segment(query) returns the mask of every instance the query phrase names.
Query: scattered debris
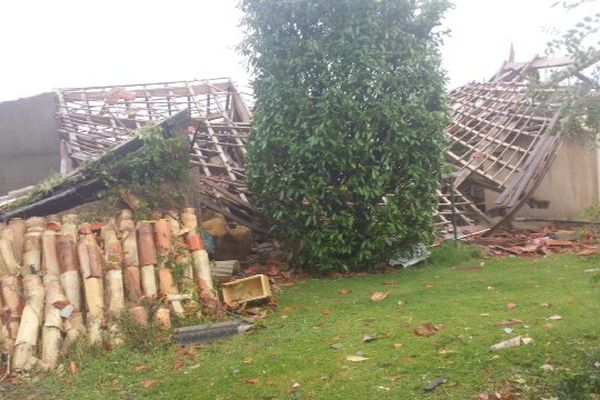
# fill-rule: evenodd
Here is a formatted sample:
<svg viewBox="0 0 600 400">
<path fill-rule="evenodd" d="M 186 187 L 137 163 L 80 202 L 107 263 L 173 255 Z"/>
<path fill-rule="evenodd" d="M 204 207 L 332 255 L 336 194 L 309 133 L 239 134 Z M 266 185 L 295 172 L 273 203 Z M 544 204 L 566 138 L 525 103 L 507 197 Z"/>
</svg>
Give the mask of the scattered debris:
<svg viewBox="0 0 600 400">
<path fill-rule="evenodd" d="M 362 341 L 367 343 L 370 342 L 377 340 L 377 338 L 371 335 L 367 334 L 363 336 Z"/>
<path fill-rule="evenodd" d="M 585 256 L 596 254 L 599 246 L 594 242 L 593 237 L 588 238 L 582 237 L 577 240 L 564 240 L 552 239 L 551 237 L 555 232 L 550 228 L 545 228 L 539 231 L 511 230 L 506 229 L 498 233 L 494 236 L 485 237 L 481 236 L 472 236 L 467 240 L 484 246 L 491 255 L 498 256 L 509 255 L 527 257 L 533 257 L 546 256 L 553 253 L 572 252 L 578 255 Z"/>
<path fill-rule="evenodd" d="M 576 231 L 571 230 L 558 230 L 552 233 L 553 238 L 557 240 L 569 241 L 573 241 L 578 240 L 579 236 Z"/>
<path fill-rule="evenodd" d="M 337 350 L 339 350 L 343 348 L 343 344 L 341 343 L 335 343 L 330 345 L 330 348 Z"/>
<path fill-rule="evenodd" d="M 432 336 L 436 334 L 443 329 L 443 325 L 442 324 L 438 324 L 434 325 L 428 322 L 421 325 L 413 330 L 415 334 L 415 335 L 428 337 Z"/>
<path fill-rule="evenodd" d="M 423 243 L 419 243 L 407 251 L 403 251 L 393 256 L 388 262 L 389 265 L 394 267 L 399 266 L 406 268 L 418 264 L 431 256 L 431 253 L 428 249 Z"/>
<path fill-rule="evenodd" d="M 175 329 L 173 339 L 178 343 L 186 345 L 193 344 L 205 343 L 223 339 L 233 335 L 245 332 L 252 328 L 253 325 L 244 321 L 224 321 L 211 324 L 200 325 L 184 327 Z"/>
<path fill-rule="evenodd" d="M 239 260 L 227 260 L 225 261 L 215 261 L 211 262 L 211 273 L 214 281 L 218 282 L 218 281 L 226 279 L 229 280 L 234 274 L 238 274 L 241 270 Z"/>
<path fill-rule="evenodd" d="M 506 307 L 508 310 L 512 310 L 516 308 L 518 304 L 510 302 L 512 303 L 507 303 Z"/>
<path fill-rule="evenodd" d="M 491 350 L 497 351 L 497 350 L 524 345 L 527 345 L 533 342 L 533 339 L 532 339 L 528 337 L 523 337 L 520 336 L 500 342 L 491 346 Z"/>
<path fill-rule="evenodd" d="M 357 355 L 351 355 L 346 357 L 346 360 L 352 362 L 360 362 L 365 361 L 371 359 L 366 357 Z"/>
<path fill-rule="evenodd" d="M 556 368 L 552 365 L 547 363 L 545 364 L 543 364 L 540 368 L 545 371 L 552 371 Z"/>
<path fill-rule="evenodd" d="M 268 277 L 263 274 L 259 274 L 249 277 L 240 279 L 225 283 L 222 286 L 223 300 L 228 306 L 235 306 L 254 301 L 268 299 L 271 295 L 271 290 Z"/>
<path fill-rule="evenodd" d="M 508 327 L 506 327 L 503 329 L 506 334 L 511 334 L 513 331 L 513 329 Z"/>
<path fill-rule="evenodd" d="M 557 314 L 556 314 L 554 315 L 553 315 L 547 318 L 547 320 L 553 321 L 562 320 L 563 318 L 563 317 Z"/>
<path fill-rule="evenodd" d="M 434 390 L 441 385 L 442 385 L 448 382 L 448 378 L 446 377 L 441 377 L 432 382 L 428 384 L 425 388 L 426 391 L 432 391 Z"/>
<path fill-rule="evenodd" d="M 496 325 L 497 326 L 508 326 L 522 324 L 523 322 L 522 320 L 516 319 L 510 319 L 510 320 L 498 322 Z"/>
<path fill-rule="evenodd" d="M 377 302 L 375 301 L 381 301 L 385 299 L 389 294 L 389 292 L 374 292 L 371 296 L 371 301 Z"/>
</svg>

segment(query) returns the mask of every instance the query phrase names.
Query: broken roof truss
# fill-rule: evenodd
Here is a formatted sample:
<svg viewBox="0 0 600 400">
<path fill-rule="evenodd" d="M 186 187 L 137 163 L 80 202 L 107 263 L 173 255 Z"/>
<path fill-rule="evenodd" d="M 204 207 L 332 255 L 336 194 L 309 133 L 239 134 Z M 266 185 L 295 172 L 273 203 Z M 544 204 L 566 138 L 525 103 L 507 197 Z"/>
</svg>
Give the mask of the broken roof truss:
<svg viewBox="0 0 600 400">
<path fill-rule="evenodd" d="M 508 222 L 531 197 L 551 165 L 561 144 L 560 136 L 555 129 L 560 120 L 561 107 L 564 100 L 563 86 L 544 83 L 532 84 L 531 80 L 539 82 L 541 73 L 554 68 L 572 67 L 574 62 L 565 58 L 551 59 L 536 57 L 527 63 L 517 63 L 512 60 L 505 62 L 499 72 L 488 82 L 468 84 L 452 91 L 449 96 L 450 109 L 452 122 L 445 132 L 450 145 L 445 158 L 458 169 L 454 185 L 458 188 L 468 185 L 476 185 L 499 193 L 493 210 L 504 217 L 490 231 Z M 573 71 L 573 75 L 581 78 L 581 72 Z"/>
<path fill-rule="evenodd" d="M 61 140 L 61 172 L 68 173 L 85 161 L 95 159 L 116 146 L 134 137 L 135 129 L 167 119 L 184 110 L 190 114 L 189 125 L 183 132 L 190 140 L 190 151 L 193 165 L 197 168 L 204 184 L 200 191 L 203 204 L 234 221 L 264 232 L 260 214 L 248 199 L 244 166 L 250 130 L 251 114 L 242 95 L 228 78 L 132 85 L 63 89 L 58 91 L 59 103 L 58 115 Z M 471 195 L 485 188 L 498 193 L 496 208 L 503 217 L 499 225 L 508 221 L 531 196 L 551 164 L 562 141 L 552 132 L 560 117 L 557 102 L 547 101 L 561 89 L 546 87 L 533 90 L 527 79 L 538 74 L 541 69 L 570 66 L 570 60 L 535 58 L 527 63 L 505 62 L 500 70 L 489 82 L 468 84 L 451 92 L 449 98 L 452 121 L 446 131 L 449 147 L 445 157 L 456 169 L 454 182 L 445 181 L 438 192 L 439 206 L 436 215 L 439 228 L 447 232 L 452 231 L 453 221 L 465 234 L 481 228 L 478 224 L 494 225 L 483 210 L 481 199 Z"/>
<path fill-rule="evenodd" d="M 59 133 L 61 137 L 61 173 L 67 173 L 85 161 L 96 158 L 110 149 L 134 136 L 135 130 L 149 124 L 154 124 L 172 116 L 183 110 L 189 110 L 190 123 L 185 133 L 190 138 L 190 151 L 193 165 L 198 167 L 202 181 L 207 185 L 202 191 L 205 205 L 235 221 L 260 231 L 265 231 L 257 221 L 259 213 L 248 201 L 244 180 L 244 165 L 251 115 L 242 95 L 228 78 L 197 81 L 184 81 L 148 84 L 66 89 L 59 90 Z"/>
</svg>

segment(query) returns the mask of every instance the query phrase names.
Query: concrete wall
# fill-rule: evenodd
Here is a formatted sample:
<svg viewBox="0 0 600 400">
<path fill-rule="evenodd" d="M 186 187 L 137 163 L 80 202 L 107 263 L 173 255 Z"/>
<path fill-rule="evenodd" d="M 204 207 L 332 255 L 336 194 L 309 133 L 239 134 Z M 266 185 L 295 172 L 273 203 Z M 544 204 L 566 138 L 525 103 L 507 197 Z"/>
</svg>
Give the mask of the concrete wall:
<svg viewBox="0 0 600 400">
<path fill-rule="evenodd" d="M 8 192 L 31 184 L 35 184 L 54 173 L 59 172 L 60 160 L 60 147 L 55 116 L 57 104 L 55 93 L 45 93 L 36 96 L 0 103 L 0 196 Z"/>
<path fill-rule="evenodd" d="M 581 212 L 598 200 L 599 188 L 598 149 L 589 149 L 585 147 L 577 140 L 570 140 L 562 144 L 552 165 L 533 195 L 534 199 L 540 201 L 548 201 L 548 208 L 532 208 L 528 205 L 523 206 L 516 216 L 518 218 L 537 218 L 555 220 L 565 220 L 580 219 Z M 492 208 L 498 195 L 492 191 L 485 190 L 486 207 Z"/>
</svg>

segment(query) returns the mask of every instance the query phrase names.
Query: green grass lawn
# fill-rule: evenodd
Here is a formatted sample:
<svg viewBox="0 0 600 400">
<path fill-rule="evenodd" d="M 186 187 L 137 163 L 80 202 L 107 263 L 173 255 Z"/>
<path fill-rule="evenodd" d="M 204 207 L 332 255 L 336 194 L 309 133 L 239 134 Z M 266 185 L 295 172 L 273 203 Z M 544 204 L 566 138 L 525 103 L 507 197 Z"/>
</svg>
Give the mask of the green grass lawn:
<svg viewBox="0 0 600 400">
<path fill-rule="evenodd" d="M 66 364 L 63 376 L 50 375 L 26 384 L 14 393 L 12 398 L 109 399 L 270 399 L 290 398 L 307 399 L 476 399 L 481 392 L 521 393 L 518 398 L 550 398 L 562 382 L 585 365 L 585 353 L 600 344 L 600 284 L 592 282 L 592 274 L 582 271 L 598 267 L 598 259 L 559 255 L 535 260 L 515 258 L 485 260 L 470 257 L 472 249 L 444 246 L 434 251 L 433 257 L 423 266 L 389 274 L 300 281 L 278 293 L 280 310 L 262 321 L 263 327 L 251 333 L 195 350 L 196 358 L 187 357 L 184 367 L 174 370 L 175 347 L 158 348 L 149 352 L 138 352 L 120 348 L 101 356 L 78 357 L 79 372 L 73 376 Z M 528 336 L 535 340 L 531 345 L 491 352 L 490 345 L 518 335 Z M 443 325 L 443 329 L 431 337 L 416 336 L 412 330 L 424 322 Z M 518 318 L 524 323 L 512 326 L 513 334 L 507 334 L 496 322 Z M 449 381 L 431 393 L 423 390 L 429 382 L 443 376 Z M 383 301 L 373 302 L 369 298 L 374 291 L 390 292 Z M 348 362 L 345 357 L 358 354 L 370 359 L 360 362 Z M 365 344 L 362 337 L 368 333 L 378 339 Z M 155 380 L 155 385 L 145 389 L 142 381 Z M 545 319 L 558 313 L 563 320 L 551 321 Z M 516 308 L 508 311 L 506 303 L 516 303 Z M 341 343 L 342 349 L 330 348 L 333 343 Z M 543 364 L 554 366 L 552 371 L 542 369 Z M 342 289 L 351 290 L 349 294 L 337 293 Z"/>
</svg>

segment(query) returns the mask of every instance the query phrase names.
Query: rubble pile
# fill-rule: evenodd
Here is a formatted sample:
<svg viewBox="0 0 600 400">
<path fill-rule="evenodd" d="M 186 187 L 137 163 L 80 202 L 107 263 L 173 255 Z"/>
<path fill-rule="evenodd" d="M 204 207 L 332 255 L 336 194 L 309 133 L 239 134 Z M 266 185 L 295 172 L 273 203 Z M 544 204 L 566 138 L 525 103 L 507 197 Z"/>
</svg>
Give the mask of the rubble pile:
<svg viewBox="0 0 600 400">
<path fill-rule="evenodd" d="M 474 243 L 484 246 L 490 255 L 499 256 L 511 255 L 529 257 L 535 257 L 558 253 L 568 252 L 583 256 L 589 256 L 595 254 L 599 248 L 598 243 L 593 234 L 588 232 L 579 234 L 574 231 L 558 230 L 550 226 L 539 231 L 515 230 L 505 229 L 493 236 L 488 236 L 476 235 L 469 237 L 468 241 Z"/>
</svg>

